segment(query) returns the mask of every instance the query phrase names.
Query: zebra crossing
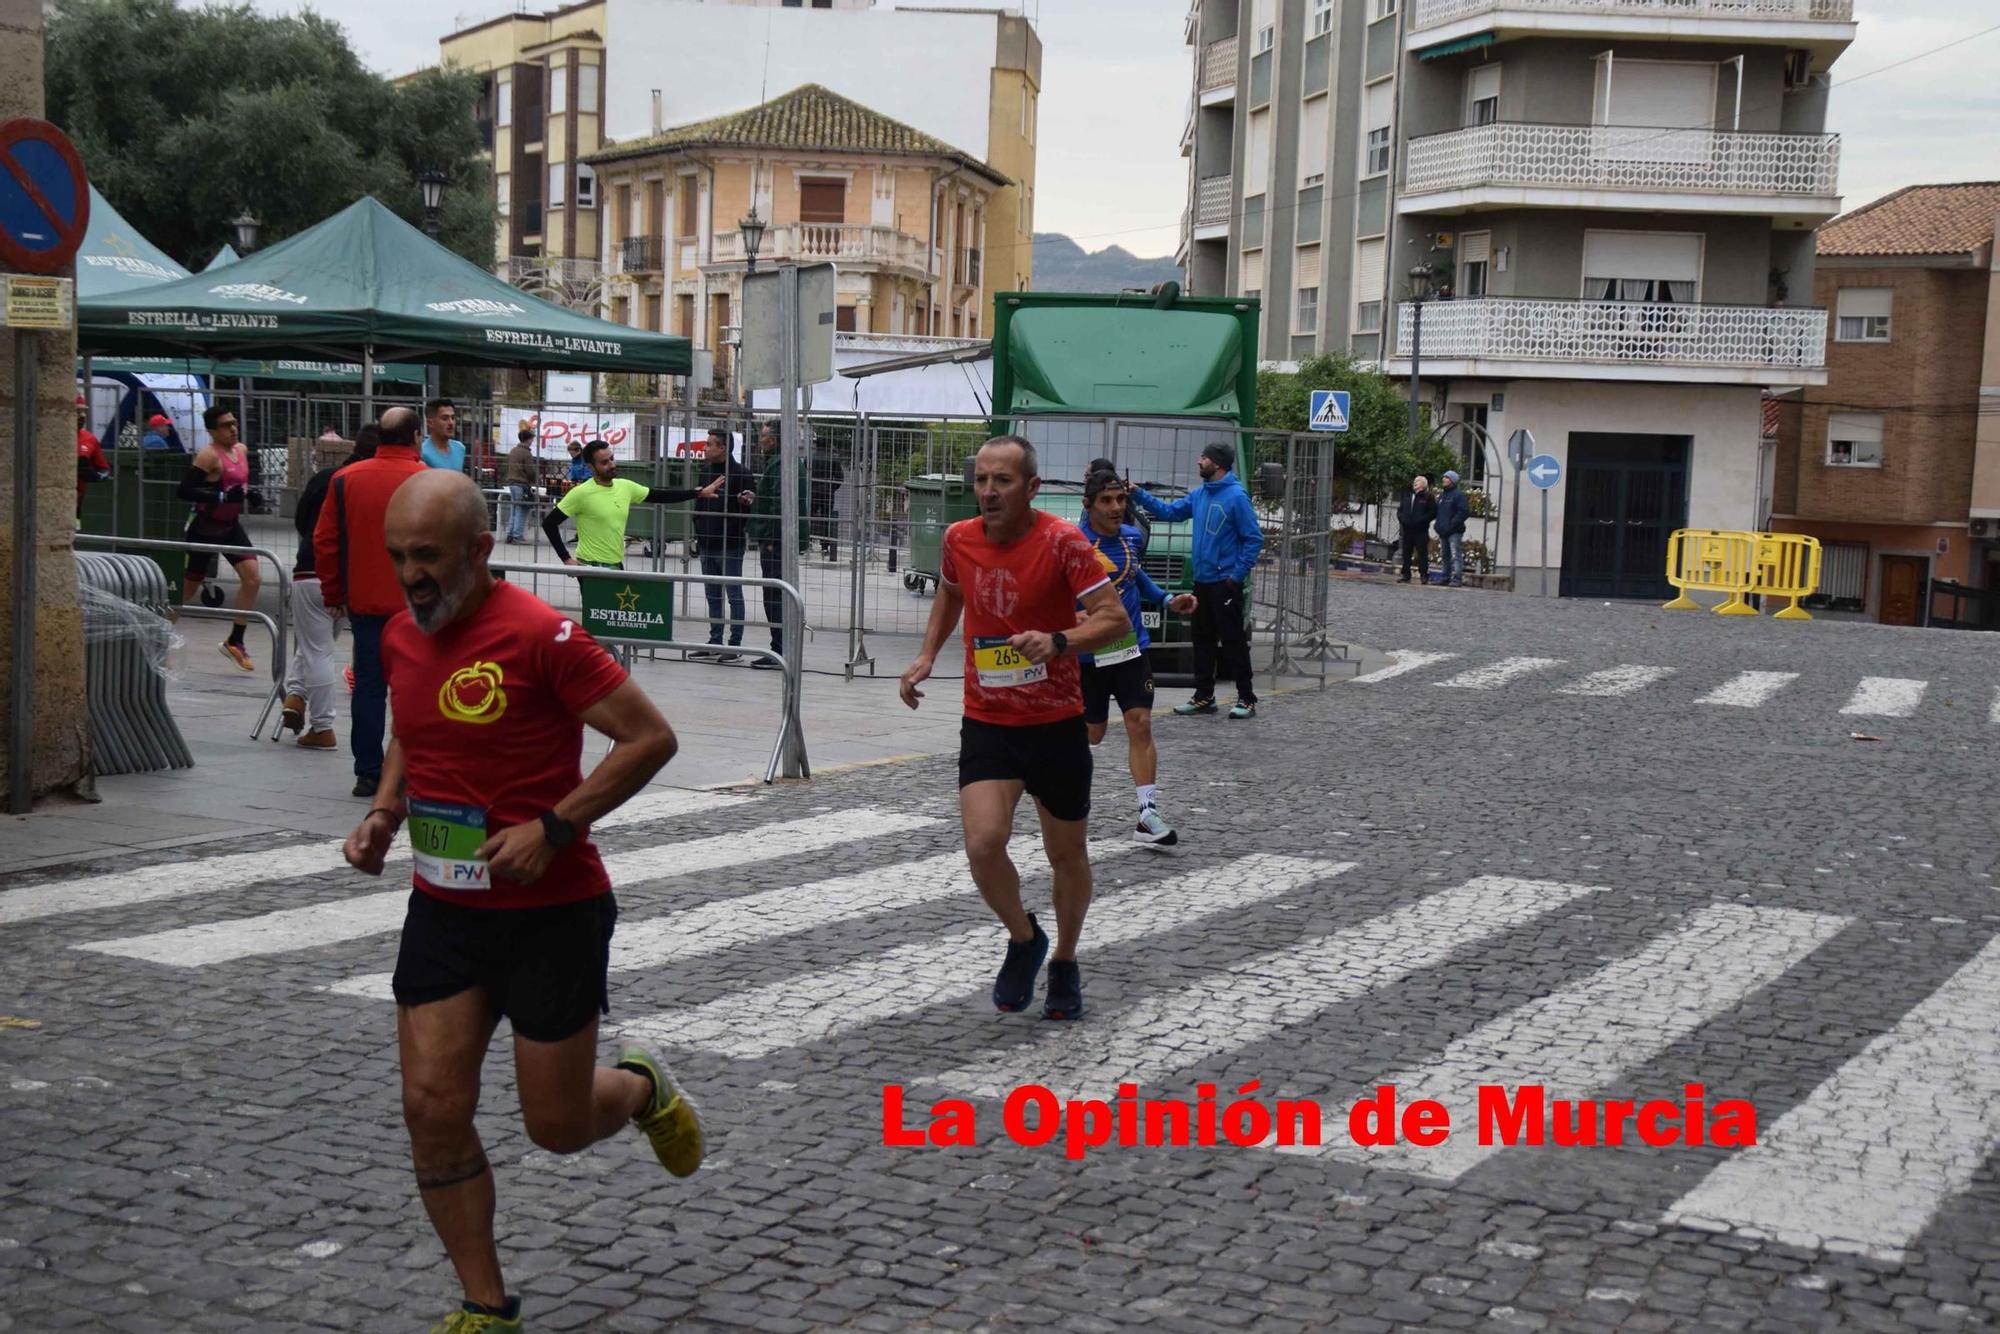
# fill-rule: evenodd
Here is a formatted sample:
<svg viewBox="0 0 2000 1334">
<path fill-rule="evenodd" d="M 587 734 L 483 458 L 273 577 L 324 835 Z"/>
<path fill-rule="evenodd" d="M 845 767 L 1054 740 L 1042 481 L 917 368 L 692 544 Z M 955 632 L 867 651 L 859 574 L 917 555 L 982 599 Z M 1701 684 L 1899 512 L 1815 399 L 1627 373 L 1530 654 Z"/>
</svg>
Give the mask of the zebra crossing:
<svg viewBox="0 0 2000 1334">
<path fill-rule="evenodd" d="M 1360 915 L 1339 912 L 1370 861 L 1222 849 L 1191 860 L 1108 840 L 1091 849 L 1102 873 L 1085 944 L 1108 960 L 1090 1017 L 1078 1025 L 1002 1020 L 989 1032 L 925 1043 L 910 1085 L 933 1094 L 997 1099 L 1030 1082 L 1067 1097 L 1108 1097 L 1119 1084 L 1165 1087 L 1263 1044 L 1308 1044 L 1334 1011 L 1425 975 L 1449 977 L 1530 931 L 1595 929 L 1617 886 L 1480 873 Z M 940 818 L 872 805 L 805 815 L 776 799 L 680 792 L 644 799 L 597 828 L 635 830 L 607 859 L 626 904 L 610 966 L 622 975 L 674 972 L 731 951 L 762 966 L 731 970 L 717 996 L 621 1018 L 614 1031 L 699 1063 L 807 1059 L 827 1045 L 870 1044 L 877 1028 L 952 1010 L 984 1016 L 997 936 L 970 892 L 962 852 L 912 854 L 912 836 L 944 831 Z M 1902 1255 L 2000 1147 L 2000 1040 L 1989 1001 L 2000 984 L 2000 940 L 1986 945 L 1880 1035 L 1832 1069 L 1762 1131 L 1759 1143 L 1709 1162 L 1653 1221 L 1884 1256 Z M 1837 912 L 1698 901 L 1588 951 L 1560 953 L 1562 978 L 1400 1070 L 1353 1070 L 1354 1079 L 1462 1106 L 1480 1084 L 1543 1085 L 1554 1098 L 1618 1092 L 1648 1063 L 1720 1025 L 1858 923 Z M 184 986 L 259 977 L 275 955 L 320 978 L 311 985 L 329 1007 L 388 999 L 388 973 L 353 966 L 388 962 L 407 889 L 384 893 L 359 875 L 349 896 L 252 915 L 217 916 L 203 895 L 320 874 L 337 845 L 310 844 L 276 853 L 213 855 L 129 873 L 31 884 L 0 892 L 0 945 L 53 944 L 77 955 L 160 969 Z M 1353 1163 L 1451 1185 L 1516 1149 L 1457 1134 L 1435 1148 L 1263 1145 L 1255 1151 Z M 1188 958 L 1187 941 L 1249 918 L 1276 932 L 1303 902 L 1321 911 L 1283 944 L 1212 965 Z M 189 921 L 165 930 L 116 935 L 118 913 L 167 900 Z M 634 828 L 756 803 L 734 833 Z M 859 953 L 831 963 L 803 946 L 808 936 L 840 924 L 866 940 Z M 1574 683 L 1585 696 L 1653 688 L 1665 675 L 1597 672 Z M 761 889 L 715 883 L 712 873 L 787 861 L 804 867 Z M 1037 839 L 1021 837 L 1014 849 L 1035 900 L 1047 894 Z M 841 848 L 876 856 L 877 869 L 823 875 L 815 862 Z M 1876 707 L 1917 707 L 1913 692 L 1875 684 Z M 1761 680 L 1734 683 L 1739 696 L 1772 688 Z M 966 926 L 937 926 L 955 904 Z M 1515 664 L 1500 679 L 1548 672 Z"/>
<path fill-rule="evenodd" d="M 1460 653 L 1400 648 L 1387 652 L 1388 663 L 1351 678 L 1348 685 L 1419 684 L 1449 665 L 1460 670 L 1428 683 L 1444 689 L 1487 691 L 1542 687 L 1569 698 L 1628 699 L 1656 689 L 1673 690 L 1678 683 L 1696 682 L 1692 704 L 1750 710 L 1782 702 L 1787 691 L 1802 681 L 1804 673 L 1792 671 L 1743 670 L 1715 683 L 1698 680 L 1698 674 L 1671 665 L 1627 663 L 1576 675 L 1566 659 L 1531 656 L 1511 656 L 1467 667 Z M 1930 695 L 1930 680 L 1914 678 L 1861 676 L 1837 713 L 1844 717 L 1898 719 L 1916 717 Z M 2000 727 L 2000 684 L 1995 684 L 1985 722 Z"/>
</svg>

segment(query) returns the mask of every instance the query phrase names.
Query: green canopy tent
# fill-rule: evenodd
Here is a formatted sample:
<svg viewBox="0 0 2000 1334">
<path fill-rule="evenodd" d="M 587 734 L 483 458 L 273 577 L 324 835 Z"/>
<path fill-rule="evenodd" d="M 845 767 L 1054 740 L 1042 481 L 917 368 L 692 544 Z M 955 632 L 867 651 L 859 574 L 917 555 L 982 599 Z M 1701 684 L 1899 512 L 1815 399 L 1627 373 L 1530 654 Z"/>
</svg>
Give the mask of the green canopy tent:
<svg viewBox="0 0 2000 1334">
<path fill-rule="evenodd" d="M 692 369 L 691 341 L 683 337 L 645 332 L 589 317 L 525 293 L 429 239 L 373 198 L 365 198 L 321 223 L 219 271 L 123 293 L 79 308 L 78 346 L 93 354 L 362 359 L 364 399 L 372 396 L 374 363 L 389 357 L 441 364 L 684 375 Z"/>
<path fill-rule="evenodd" d="M 87 318 L 92 307 L 116 296 L 128 298 L 141 291 L 190 277 L 187 270 L 155 247 L 91 185 L 89 222 L 76 258 L 76 293 L 80 318 Z M 333 383 L 359 383 L 363 368 L 352 361 L 238 360 L 215 363 L 206 358 L 170 357 L 140 357 L 119 359 L 92 358 L 91 369 L 109 374 L 154 375 L 178 374 Z M 376 379 L 412 384 L 424 384 L 423 366 L 399 364 L 375 367 Z M 227 245 L 210 264 L 210 270 L 237 257 Z"/>
<path fill-rule="evenodd" d="M 225 243 L 205 266 L 203 272 L 211 272 L 236 262 L 241 257 L 231 244 Z"/>
</svg>

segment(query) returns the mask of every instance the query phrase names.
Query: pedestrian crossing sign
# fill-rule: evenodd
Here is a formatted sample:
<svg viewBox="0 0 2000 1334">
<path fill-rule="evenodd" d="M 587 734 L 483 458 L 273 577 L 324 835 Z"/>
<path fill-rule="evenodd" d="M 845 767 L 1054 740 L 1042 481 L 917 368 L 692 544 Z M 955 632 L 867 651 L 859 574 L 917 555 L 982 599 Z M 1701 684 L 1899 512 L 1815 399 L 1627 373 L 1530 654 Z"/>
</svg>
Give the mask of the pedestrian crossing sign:
<svg viewBox="0 0 2000 1334">
<path fill-rule="evenodd" d="M 1349 428 L 1350 392 L 1337 390 L 1312 390 L 1310 398 L 1309 428 L 1314 431 L 1346 432 Z"/>
</svg>

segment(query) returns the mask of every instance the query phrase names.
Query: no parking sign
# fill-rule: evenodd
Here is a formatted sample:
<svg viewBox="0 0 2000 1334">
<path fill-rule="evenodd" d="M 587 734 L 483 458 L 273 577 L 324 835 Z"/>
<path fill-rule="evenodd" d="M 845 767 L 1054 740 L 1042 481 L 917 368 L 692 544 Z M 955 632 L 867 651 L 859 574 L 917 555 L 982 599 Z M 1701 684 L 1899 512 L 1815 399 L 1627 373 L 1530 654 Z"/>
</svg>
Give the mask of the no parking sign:
<svg viewBox="0 0 2000 1334">
<path fill-rule="evenodd" d="M 73 257 L 83 238 L 89 221 L 89 189 L 82 163 L 72 144 L 58 128 L 44 120 L 19 118 L 0 124 L 0 263 L 28 273 L 47 274 L 63 268 Z"/>
</svg>

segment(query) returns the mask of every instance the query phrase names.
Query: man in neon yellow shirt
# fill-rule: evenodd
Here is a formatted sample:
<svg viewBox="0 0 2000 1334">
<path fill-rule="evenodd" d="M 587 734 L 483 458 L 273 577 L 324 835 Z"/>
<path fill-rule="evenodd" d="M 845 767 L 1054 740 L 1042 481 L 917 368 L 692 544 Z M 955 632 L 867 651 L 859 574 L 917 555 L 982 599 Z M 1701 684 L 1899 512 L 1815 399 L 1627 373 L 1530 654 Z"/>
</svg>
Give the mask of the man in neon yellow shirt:
<svg viewBox="0 0 2000 1334">
<path fill-rule="evenodd" d="M 591 480 L 570 488 L 545 518 L 543 527 L 553 549 L 566 566 L 580 564 L 622 570 L 627 519 L 632 505 L 642 503 L 665 503 L 712 497 L 722 484 L 726 473 L 701 489 L 649 488 L 638 482 L 616 477 L 616 462 L 610 446 L 599 439 L 586 444 L 582 456 L 591 469 Z M 574 558 L 561 536 L 561 524 L 565 515 L 575 520 L 578 537 Z"/>
</svg>

